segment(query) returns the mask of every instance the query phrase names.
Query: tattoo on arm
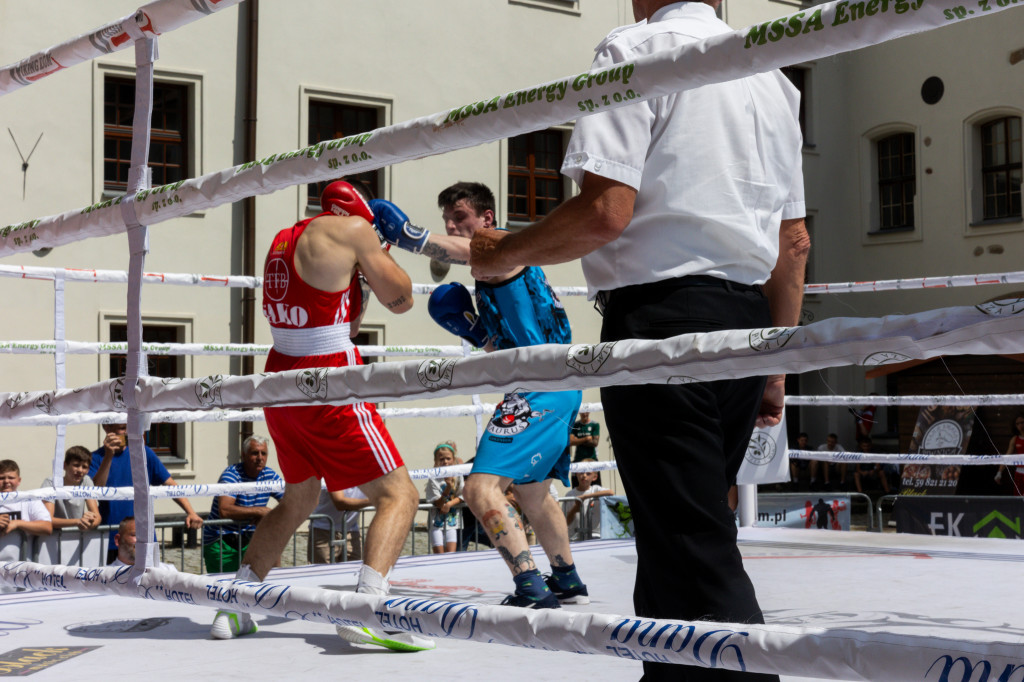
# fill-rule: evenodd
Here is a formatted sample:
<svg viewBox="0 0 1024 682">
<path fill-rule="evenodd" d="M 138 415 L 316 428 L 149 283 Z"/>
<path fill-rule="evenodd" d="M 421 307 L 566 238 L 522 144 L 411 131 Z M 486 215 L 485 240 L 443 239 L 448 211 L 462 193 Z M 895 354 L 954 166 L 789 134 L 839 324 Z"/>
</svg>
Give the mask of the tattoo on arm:
<svg viewBox="0 0 1024 682">
<path fill-rule="evenodd" d="M 453 264 L 464 265 L 469 262 L 465 259 L 455 257 L 446 249 L 438 245 L 428 242 L 422 250 L 421 254 L 442 262 Z"/>
<path fill-rule="evenodd" d="M 385 307 L 389 309 L 393 309 L 401 305 L 405 304 L 407 300 L 405 295 L 403 295 L 392 301 L 385 304 Z"/>
</svg>

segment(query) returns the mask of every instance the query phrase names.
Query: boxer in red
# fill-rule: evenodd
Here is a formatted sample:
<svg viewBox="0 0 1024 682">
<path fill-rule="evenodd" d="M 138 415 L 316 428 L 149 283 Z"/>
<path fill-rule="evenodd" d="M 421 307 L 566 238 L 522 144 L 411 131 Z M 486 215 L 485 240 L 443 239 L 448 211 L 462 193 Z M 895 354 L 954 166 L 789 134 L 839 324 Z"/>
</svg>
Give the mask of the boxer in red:
<svg viewBox="0 0 1024 682">
<path fill-rule="evenodd" d="M 342 367 L 363 364 L 351 340 L 366 304 L 360 284 L 360 273 L 378 300 L 391 312 L 404 313 L 413 306 L 411 280 L 383 247 L 373 225 L 373 215 L 365 198 L 347 181 L 329 183 L 321 195 L 322 212 L 276 234 L 265 260 L 262 309 L 271 327 L 274 343 L 265 366 L 268 372 L 321 367 Z M 366 403 L 266 408 L 264 412 L 286 486 L 283 500 L 259 523 L 235 578 L 260 582 L 277 562 L 289 538 L 318 505 L 322 478 L 330 492 L 358 486 L 378 510 L 368 529 L 357 592 L 384 595 L 390 590 L 387 576 L 398 557 L 417 508 L 418 495 L 399 454 L 373 404 Z M 434 648 L 430 639 L 406 633 L 391 633 L 354 624 L 337 624 L 338 634 L 348 641 L 407 651 Z M 216 639 L 229 639 L 257 631 L 249 614 L 218 610 L 210 634 Z"/>
</svg>

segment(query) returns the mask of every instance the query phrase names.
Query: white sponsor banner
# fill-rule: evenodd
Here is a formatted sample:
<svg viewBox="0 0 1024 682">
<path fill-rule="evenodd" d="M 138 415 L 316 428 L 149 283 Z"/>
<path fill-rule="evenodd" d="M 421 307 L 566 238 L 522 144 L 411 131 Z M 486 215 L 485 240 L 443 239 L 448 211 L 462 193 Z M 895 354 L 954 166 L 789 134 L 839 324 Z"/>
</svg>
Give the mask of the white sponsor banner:
<svg viewBox="0 0 1024 682">
<path fill-rule="evenodd" d="M 134 390 L 136 403 L 145 411 L 241 408 L 279 405 L 394 401 L 488 392 L 570 390 L 613 384 L 686 383 L 779 373 L 802 372 L 836 366 L 859 365 L 872 366 L 951 354 L 1012 354 L 1024 352 L 1024 299 L 1011 299 L 970 307 L 948 308 L 910 315 L 879 318 L 833 318 L 802 327 L 723 331 L 682 335 L 664 340 L 625 340 L 612 343 L 532 346 L 467 357 L 384 363 L 346 368 L 316 368 L 243 376 L 216 375 L 197 378 L 141 378 Z M 118 378 L 80 388 L 0 394 L 0 419 L 125 409 L 124 379 Z"/>
<path fill-rule="evenodd" d="M 788 482 L 790 477 L 789 467 L 788 446 L 786 435 L 786 421 L 784 415 L 779 424 L 766 428 L 754 428 L 742 463 L 737 474 L 736 485 Z"/>
<path fill-rule="evenodd" d="M 352 625 L 401 630 L 439 639 L 449 638 L 487 642 L 552 651 L 564 651 L 715 668 L 828 679 L 903 682 L 955 679 L 950 674 L 963 675 L 962 679 L 974 679 L 973 670 L 986 671 L 981 679 L 1016 679 L 1024 660 L 1019 642 L 969 642 L 945 638 L 854 631 L 844 627 L 835 629 L 680 621 L 553 609 L 535 610 L 407 597 L 379 597 L 357 593 L 193 575 L 162 569 L 148 569 L 140 576 L 132 575 L 132 567 L 91 569 L 17 562 L 0 563 L 0 582 L 32 590 L 109 594 L 271 615 L 329 625 Z"/>
<path fill-rule="evenodd" d="M 141 7 L 133 14 L 103 26 L 89 33 L 76 37 L 0 69 L 0 95 L 7 94 L 66 68 L 130 47 L 135 43 L 126 26 L 130 21 L 144 34 L 155 36 L 169 32 L 210 14 L 238 4 L 242 0 L 157 0 Z"/>
<path fill-rule="evenodd" d="M 1010 0 L 985 2 L 968 12 L 958 0 L 872 0 L 862 3 L 839 0 L 791 13 L 785 17 L 592 72 L 576 74 L 517 91 L 489 95 L 445 111 L 364 133 L 268 156 L 193 179 L 140 191 L 127 199 L 120 197 L 61 214 L 0 228 L 0 255 L 61 245 L 86 238 L 123 232 L 122 201 L 129 201 L 138 224 L 150 225 L 259 194 L 266 194 L 298 184 L 330 179 L 342 172 L 349 175 L 562 124 L 577 117 L 716 82 L 722 82 L 792 64 L 809 61 L 1006 10 L 1015 6 Z"/>
</svg>

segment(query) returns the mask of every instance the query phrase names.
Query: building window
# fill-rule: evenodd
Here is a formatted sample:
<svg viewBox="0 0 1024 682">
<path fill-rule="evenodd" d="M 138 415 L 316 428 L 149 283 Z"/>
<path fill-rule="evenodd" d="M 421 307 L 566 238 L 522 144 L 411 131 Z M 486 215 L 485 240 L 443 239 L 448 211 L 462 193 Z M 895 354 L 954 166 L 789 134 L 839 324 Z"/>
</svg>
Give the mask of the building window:
<svg viewBox="0 0 1024 682">
<path fill-rule="evenodd" d="M 806 68 L 789 66 L 779 70 L 787 77 L 800 93 L 799 114 L 799 123 L 803 141 L 805 146 L 813 146 L 810 139 L 810 132 L 808 128 L 807 114 L 809 94 L 810 78 L 810 69 Z"/>
<path fill-rule="evenodd" d="M 188 85 L 153 82 L 153 109 L 151 121 L 151 136 L 148 165 L 152 170 L 152 186 L 158 186 L 188 178 L 189 158 L 188 120 L 189 102 L 189 89 Z M 104 80 L 104 191 L 123 193 L 126 189 L 131 160 L 132 131 L 135 103 L 135 79 L 108 76 Z"/>
<path fill-rule="evenodd" d="M 532 222 L 544 217 L 564 201 L 564 184 L 560 171 L 564 155 L 564 135 L 561 131 L 546 130 L 513 137 L 508 139 L 508 221 L 513 222 Z"/>
<path fill-rule="evenodd" d="M 309 104 L 308 145 L 374 130 L 381 126 L 381 108 L 343 103 L 322 101 L 310 99 Z M 369 171 L 345 177 L 349 182 L 358 181 L 364 184 L 374 197 L 380 197 L 382 185 L 380 171 Z M 322 190 L 330 181 L 309 184 L 307 192 L 307 206 L 319 209 L 319 197 Z"/>
<path fill-rule="evenodd" d="M 898 133 L 879 139 L 876 143 L 878 167 L 879 215 L 879 227 L 881 231 L 901 229 L 914 229 L 914 200 L 916 191 L 915 160 L 915 135 L 911 133 Z"/>
<path fill-rule="evenodd" d="M 182 424 L 166 423 L 153 423 L 150 429 L 145 436 L 145 442 L 163 461 L 176 463 L 186 461 L 183 445 L 183 428 Z M 147 366 L 149 375 L 153 377 L 184 377 L 184 356 L 156 355 L 151 354 L 147 356 Z M 147 343 L 180 343 L 183 327 L 172 325 L 143 325 L 143 341 Z M 122 354 L 111 354 L 109 361 L 110 377 L 121 377 L 126 374 L 127 358 Z M 111 323 L 110 328 L 110 342 L 127 342 L 127 323 Z"/>
<path fill-rule="evenodd" d="M 1015 217 L 1021 217 L 1022 148 L 1021 117 L 1011 116 L 986 123 L 980 127 L 982 151 L 983 219 L 988 220 Z"/>
</svg>

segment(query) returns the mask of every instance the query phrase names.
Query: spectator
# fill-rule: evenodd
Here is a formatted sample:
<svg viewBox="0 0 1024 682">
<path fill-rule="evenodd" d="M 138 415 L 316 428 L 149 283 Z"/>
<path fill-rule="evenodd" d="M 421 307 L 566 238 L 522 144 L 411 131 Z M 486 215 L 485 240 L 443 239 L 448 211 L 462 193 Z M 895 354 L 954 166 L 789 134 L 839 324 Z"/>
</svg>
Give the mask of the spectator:
<svg viewBox="0 0 1024 682">
<path fill-rule="evenodd" d="M 577 499 L 563 502 L 563 507 L 566 511 L 566 519 L 570 536 L 574 540 L 584 540 L 593 537 L 600 537 L 600 510 L 595 498 L 612 495 L 612 491 L 605 488 L 596 482 L 598 477 L 598 472 L 581 472 L 575 475 L 577 483 L 565 496 Z"/>
<path fill-rule="evenodd" d="M 443 479 L 429 479 L 425 488 L 426 501 L 433 506 L 428 515 L 428 526 L 433 553 L 456 552 L 459 531 L 463 529 L 461 513 L 454 508 L 461 503 L 464 484 L 462 476 L 454 476 Z M 452 441 L 447 441 L 435 446 L 434 453 L 434 467 L 446 467 L 456 465 L 457 445 Z"/>
<path fill-rule="evenodd" d="M 46 536 L 50 534 L 53 529 L 51 517 L 43 503 L 37 500 L 20 501 L 0 503 L 0 561 L 15 561 L 27 558 L 21 555 L 23 537 L 19 530 L 28 535 Z M 5 459 L 0 461 L 0 493 L 8 493 L 17 491 L 21 483 L 20 468 L 15 460 Z M 0 592 L 13 592 L 14 588 L 0 587 Z"/>
<path fill-rule="evenodd" d="M 54 530 L 77 527 L 82 531 L 92 530 L 99 526 L 101 520 L 97 500 L 76 498 L 63 500 L 42 501 L 51 517 Z M 88 475 L 91 453 L 84 446 L 73 446 L 66 451 L 63 467 L 63 486 L 78 486 L 91 487 L 95 484 Z M 43 480 L 41 487 L 53 487 L 53 478 L 49 477 Z"/>
<path fill-rule="evenodd" d="M 810 475 L 811 462 L 807 460 L 790 459 L 790 488 L 798 492 L 801 486 L 799 481 L 806 475 Z M 811 437 L 805 431 L 801 431 L 797 438 L 797 442 L 792 446 L 794 450 L 810 450 Z"/>
<path fill-rule="evenodd" d="M 858 443 L 865 439 L 870 439 L 870 435 L 875 423 L 876 405 L 868 405 L 859 411 L 852 408 L 849 408 L 855 419 L 855 438 Z M 870 395 L 874 396 L 878 393 L 871 393 Z"/>
<path fill-rule="evenodd" d="M 887 471 L 881 463 L 858 463 L 854 472 L 854 478 L 857 492 L 864 493 L 863 484 L 866 479 L 877 479 L 885 494 L 889 494 L 890 490 Z M 872 441 L 870 437 L 863 437 L 860 441 L 860 448 L 863 453 L 870 453 L 872 450 Z"/>
<path fill-rule="evenodd" d="M 233 525 L 207 525 L 203 531 L 203 553 L 207 572 L 226 572 L 235 571 L 239 568 L 241 556 L 249 544 L 257 524 L 270 510 L 268 504 L 271 497 L 279 501 L 284 493 L 254 492 L 218 496 L 214 498 L 207 520 L 230 519 L 241 523 Z M 277 472 L 266 465 L 268 457 L 268 438 L 252 434 L 243 442 L 240 462 L 227 467 L 218 479 L 219 483 L 283 482 Z"/>
<path fill-rule="evenodd" d="M 810 486 L 812 491 L 820 490 L 821 488 L 817 481 L 818 464 L 822 467 L 824 483 L 825 488 L 831 489 L 830 474 L 830 463 L 826 461 L 811 460 L 810 467 Z M 834 433 L 829 433 L 825 444 L 820 445 L 816 450 L 824 452 L 842 452 L 847 450 L 838 443 L 838 436 Z M 840 489 L 845 489 L 846 485 L 847 463 L 840 463 L 838 466 L 841 478 L 840 485 Z"/>
<path fill-rule="evenodd" d="M 127 424 L 103 424 L 105 436 L 102 446 L 93 452 L 88 474 L 98 486 L 120 487 L 133 485 L 129 450 L 127 444 Z M 121 520 L 129 516 L 134 516 L 134 502 L 130 500 L 101 501 L 99 508 L 103 524 L 109 525 L 120 524 Z M 155 453 L 145 445 L 146 466 L 150 485 L 177 485 Z M 174 502 L 186 513 L 185 528 L 196 529 L 201 527 L 203 522 L 193 509 L 187 498 L 174 498 Z M 109 534 L 110 543 L 108 547 L 107 558 L 108 564 L 116 558 L 117 554 L 114 538 L 116 531 L 112 529 Z"/>
<path fill-rule="evenodd" d="M 575 447 L 573 462 L 578 462 L 582 460 L 597 460 L 597 448 L 600 437 L 600 424 L 590 420 L 590 413 L 581 411 L 571 430 L 570 445 Z"/>
<path fill-rule="evenodd" d="M 114 567 L 134 566 L 136 559 L 136 545 L 137 541 L 135 523 L 135 518 L 127 515 L 119 524 L 118 529 L 114 536 L 113 541 L 117 551 L 115 559 L 108 564 Z M 177 571 L 176 567 L 171 564 L 159 562 L 157 568 Z"/>
<path fill-rule="evenodd" d="M 335 549 L 333 562 L 362 560 L 362 540 L 358 510 L 370 506 L 370 502 L 358 487 L 351 487 L 341 491 L 329 492 L 325 489 L 321 490 L 318 504 L 312 516 L 330 516 L 331 522 L 323 518 L 312 519 L 310 525 L 310 539 L 307 553 L 309 562 L 324 564 L 332 562 L 331 551 L 331 523 L 333 521 L 334 535 L 333 539 L 336 543 L 345 542 L 345 553 Z"/>
</svg>

